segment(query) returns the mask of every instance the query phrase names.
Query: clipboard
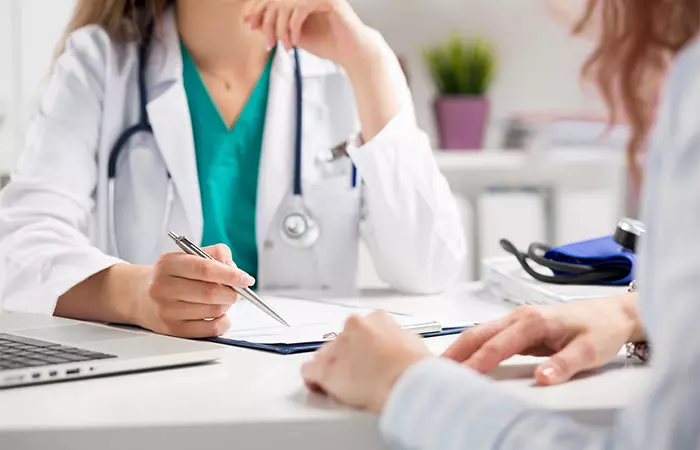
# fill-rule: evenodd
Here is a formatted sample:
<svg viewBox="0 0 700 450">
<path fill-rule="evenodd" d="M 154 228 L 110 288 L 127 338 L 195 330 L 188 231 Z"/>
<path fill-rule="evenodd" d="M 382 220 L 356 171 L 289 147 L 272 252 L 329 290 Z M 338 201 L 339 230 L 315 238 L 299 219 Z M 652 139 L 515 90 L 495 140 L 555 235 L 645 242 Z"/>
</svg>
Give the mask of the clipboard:
<svg viewBox="0 0 700 450">
<path fill-rule="evenodd" d="M 281 344 L 259 343 L 241 340 L 237 340 L 221 337 L 209 338 L 204 340 L 220 344 L 253 349 L 284 355 L 288 355 L 313 352 L 331 340 L 304 343 L 288 344 Z M 438 331 L 430 331 L 418 334 L 425 338 L 453 335 L 458 334 L 467 329 L 477 325 L 476 323 L 465 326 L 442 328 Z"/>
<path fill-rule="evenodd" d="M 377 309 L 334 303 L 328 303 L 310 299 L 287 297 L 266 296 L 266 301 L 276 309 L 293 326 L 290 328 L 281 326 L 246 301 L 237 302 L 229 311 L 232 327 L 222 336 L 204 339 L 215 343 L 259 350 L 286 355 L 313 351 L 335 338 L 343 328 L 343 324 L 349 315 L 365 315 L 378 311 Z M 392 316 L 397 324 L 404 329 L 425 337 L 431 337 L 456 334 L 473 325 L 461 326 L 461 323 L 450 323 L 450 327 L 443 327 L 442 323 L 431 318 L 422 317 L 401 313 L 386 311 Z"/>
</svg>

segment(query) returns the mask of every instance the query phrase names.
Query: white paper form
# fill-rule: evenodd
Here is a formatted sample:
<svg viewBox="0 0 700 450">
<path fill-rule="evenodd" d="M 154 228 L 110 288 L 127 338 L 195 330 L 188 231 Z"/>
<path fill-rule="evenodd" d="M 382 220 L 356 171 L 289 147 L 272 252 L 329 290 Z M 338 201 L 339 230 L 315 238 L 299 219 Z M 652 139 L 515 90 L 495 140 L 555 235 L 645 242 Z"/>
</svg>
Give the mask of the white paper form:
<svg viewBox="0 0 700 450">
<path fill-rule="evenodd" d="M 333 339 L 328 334 L 342 331 L 345 320 L 352 315 L 366 316 L 376 310 L 329 304 L 293 298 L 270 296 L 265 296 L 264 300 L 269 305 L 289 323 L 290 327 L 283 327 L 273 319 L 246 300 L 242 298 L 234 304 L 228 313 L 232 323 L 230 329 L 221 337 L 231 339 L 258 343 L 275 344 L 291 344 L 317 342 Z M 401 326 L 410 327 L 421 325 L 439 329 L 438 323 L 409 316 L 394 316 L 394 320 Z"/>
</svg>

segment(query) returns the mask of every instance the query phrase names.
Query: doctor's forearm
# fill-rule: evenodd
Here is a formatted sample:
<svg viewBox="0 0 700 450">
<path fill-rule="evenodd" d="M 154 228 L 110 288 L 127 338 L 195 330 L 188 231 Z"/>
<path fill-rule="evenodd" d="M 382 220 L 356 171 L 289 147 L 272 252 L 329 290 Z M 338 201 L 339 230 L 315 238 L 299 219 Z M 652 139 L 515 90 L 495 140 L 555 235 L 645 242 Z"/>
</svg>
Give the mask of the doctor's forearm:
<svg viewBox="0 0 700 450">
<path fill-rule="evenodd" d="M 381 53 L 380 49 L 373 46 L 367 46 L 364 54 L 351 63 L 345 64 L 344 68 L 348 74 L 352 84 L 362 129 L 362 136 L 365 142 L 373 138 L 399 113 L 401 106 L 400 98 L 393 85 L 387 60 Z"/>
<path fill-rule="evenodd" d="M 135 318 L 134 307 L 145 291 L 143 286 L 147 286 L 148 280 L 151 274 L 151 267 L 125 264 L 117 264 L 95 274 L 76 285 L 60 297 L 53 315 L 64 317 L 87 320 L 129 324 L 135 324 Z"/>
</svg>

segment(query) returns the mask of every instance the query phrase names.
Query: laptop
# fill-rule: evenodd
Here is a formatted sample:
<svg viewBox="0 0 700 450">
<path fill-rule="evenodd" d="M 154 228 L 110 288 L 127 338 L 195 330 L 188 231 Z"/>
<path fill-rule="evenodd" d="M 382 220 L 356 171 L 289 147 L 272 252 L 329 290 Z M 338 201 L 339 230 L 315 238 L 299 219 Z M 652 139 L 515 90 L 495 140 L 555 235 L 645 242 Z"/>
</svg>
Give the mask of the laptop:
<svg viewBox="0 0 700 450">
<path fill-rule="evenodd" d="M 2 311 L 0 315 L 0 389 L 4 388 L 79 379 L 106 375 L 196 364 L 216 361 L 221 355 L 221 347 L 209 342 L 181 339 L 160 335 L 137 329 L 128 329 L 49 316 Z"/>
</svg>

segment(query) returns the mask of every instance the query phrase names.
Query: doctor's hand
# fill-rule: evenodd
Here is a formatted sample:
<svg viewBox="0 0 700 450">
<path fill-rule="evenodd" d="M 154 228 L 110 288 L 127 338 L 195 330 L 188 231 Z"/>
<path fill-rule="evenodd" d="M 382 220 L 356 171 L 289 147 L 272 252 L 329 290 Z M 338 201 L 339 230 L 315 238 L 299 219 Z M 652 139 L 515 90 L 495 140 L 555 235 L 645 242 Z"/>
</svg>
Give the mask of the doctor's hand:
<svg viewBox="0 0 700 450">
<path fill-rule="evenodd" d="M 302 375 L 307 386 L 312 390 L 325 393 L 348 405 L 374 412 L 381 412 L 397 380 L 410 366 L 431 355 L 420 338 L 400 328 L 387 313 L 372 313 L 366 319 L 355 316 L 348 319 L 342 334 L 315 353 L 313 360 L 304 364 L 302 368 Z"/>
<path fill-rule="evenodd" d="M 204 248 L 216 261 L 176 252 L 163 254 L 153 268 L 146 287 L 147 293 L 145 301 L 138 302 L 134 315 L 138 325 L 159 333 L 188 338 L 214 337 L 222 334 L 230 327 L 230 320 L 226 313 L 238 298 L 236 293 L 227 286 L 246 287 L 254 285 L 254 278 L 236 267 L 232 261 L 230 249 L 226 245 L 220 244 Z"/>
<path fill-rule="evenodd" d="M 290 50 L 294 47 L 299 47 L 322 58 L 332 60 L 345 68 L 367 55 L 367 50 L 371 49 L 372 41 L 367 28 L 353 10 L 346 0 L 249 0 L 249 8 L 244 20 L 253 28 L 266 34 L 268 47 L 273 47 L 278 41 L 282 42 L 286 50 Z"/>
<path fill-rule="evenodd" d="M 455 343 L 446 350 L 443 356 L 464 364 L 481 373 L 486 373 L 492 370 L 501 362 L 515 355 L 552 356 L 549 360 L 537 367 L 535 371 L 536 382 L 540 385 L 552 385 L 565 382 L 579 372 L 600 367 L 614 358 L 625 343 L 643 340 L 643 332 L 637 311 L 636 294 L 626 294 L 616 297 L 578 301 L 554 306 L 527 306 L 518 308 L 505 318 L 481 325 L 463 332 Z"/>
<path fill-rule="evenodd" d="M 400 112 L 401 106 L 400 92 L 405 80 L 399 80 L 396 75 L 392 75 L 392 65 L 400 72 L 399 63 L 385 55 L 374 32 L 362 22 L 346 0 L 248 0 L 248 12 L 243 19 L 255 30 L 259 30 L 265 34 L 270 47 L 280 40 L 288 50 L 296 46 L 321 58 L 333 61 L 345 70 L 351 82 L 362 128 L 362 138 L 368 143 Z"/>
</svg>

